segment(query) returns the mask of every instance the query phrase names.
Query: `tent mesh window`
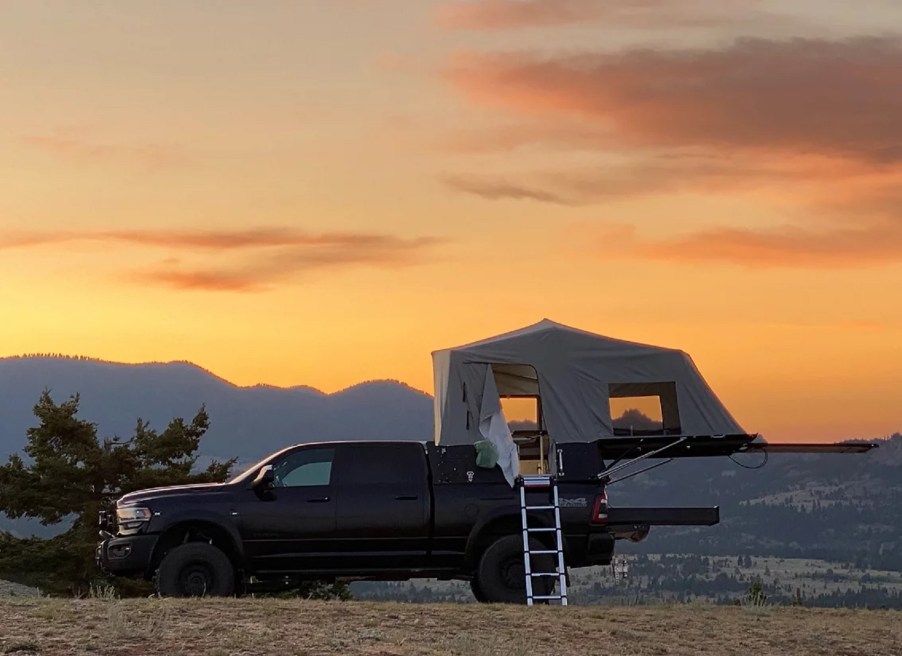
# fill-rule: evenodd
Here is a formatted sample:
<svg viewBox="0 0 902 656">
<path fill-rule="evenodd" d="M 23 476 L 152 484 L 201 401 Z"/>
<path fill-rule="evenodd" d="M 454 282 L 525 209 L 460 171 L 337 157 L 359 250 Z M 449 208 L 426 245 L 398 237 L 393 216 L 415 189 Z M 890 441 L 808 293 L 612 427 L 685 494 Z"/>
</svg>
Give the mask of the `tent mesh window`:
<svg viewBox="0 0 902 656">
<path fill-rule="evenodd" d="M 609 385 L 609 407 L 615 436 L 677 435 L 681 433 L 679 414 L 675 382 L 650 382 L 648 383 L 613 383 Z"/>
</svg>

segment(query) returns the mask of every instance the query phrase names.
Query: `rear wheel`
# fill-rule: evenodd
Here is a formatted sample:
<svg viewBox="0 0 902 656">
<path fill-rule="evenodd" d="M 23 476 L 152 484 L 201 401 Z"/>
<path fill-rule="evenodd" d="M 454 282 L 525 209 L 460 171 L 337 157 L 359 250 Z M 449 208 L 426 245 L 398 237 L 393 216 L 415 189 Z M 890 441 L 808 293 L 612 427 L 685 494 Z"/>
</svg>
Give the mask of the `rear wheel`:
<svg viewBox="0 0 902 656">
<path fill-rule="evenodd" d="M 487 602 L 526 604 L 526 594 L 524 560 L 522 536 L 510 535 L 498 539 L 487 548 L 480 561 L 477 573 L 479 587 Z M 533 595 L 549 595 L 553 590 L 555 580 L 551 577 L 534 577 L 532 581 Z M 546 572 L 555 570 L 554 560 L 550 554 L 539 554 L 532 557 L 532 570 Z M 545 548 L 538 540 L 530 538 L 530 550 L 539 550 Z"/>
<path fill-rule="evenodd" d="M 164 557 L 157 572 L 156 583 L 157 592 L 162 596 L 175 597 L 230 596 L 235 593 L 234 570 L 228 557 L 219 549 L 207 543 L 197 542 L 189 542 L 173 549 Z"/>
</svg>

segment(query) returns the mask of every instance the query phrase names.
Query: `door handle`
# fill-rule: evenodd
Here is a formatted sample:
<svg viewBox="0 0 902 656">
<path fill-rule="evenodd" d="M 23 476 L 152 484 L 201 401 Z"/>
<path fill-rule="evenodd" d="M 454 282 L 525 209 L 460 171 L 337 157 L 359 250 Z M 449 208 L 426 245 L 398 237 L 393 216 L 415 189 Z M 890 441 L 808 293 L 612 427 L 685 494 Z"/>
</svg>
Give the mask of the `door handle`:
<svg viewBox="0 0 902 656">
<path fill-rule="evenodd" d="M 418 495 L 411 495 L 409 496 L 401 495 L 395 497 L 395 500 L 404 501 L 413 501 L 418 500 Z"/>
<path fill-rule="evenodd" d="M 325 503 L 329 501 L 330 497 L 328 496 L 324 496 L 326 497 L 312 498 L 307 499 L 308 504 L 309 503 Z"/>
</svg>

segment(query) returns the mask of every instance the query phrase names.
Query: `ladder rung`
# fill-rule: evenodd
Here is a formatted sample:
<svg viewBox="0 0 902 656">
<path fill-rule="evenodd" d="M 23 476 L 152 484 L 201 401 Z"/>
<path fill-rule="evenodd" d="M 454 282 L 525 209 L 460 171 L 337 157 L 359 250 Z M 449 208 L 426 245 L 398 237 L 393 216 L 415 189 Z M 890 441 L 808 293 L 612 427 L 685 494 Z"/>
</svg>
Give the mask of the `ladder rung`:
<svg viewBox="0 0 902 656">
<path fill-rule="evenodd" d="M 564 596 L 558 595 L 534 595 L 531 599 L 538 600 L 562 600 L 566 598 Z"/>
<path fill-rule="evenodd" d="M 543 554 L 556 554 L 561 553 L 556 549 L 551 549 L 547 550 L 531 550 L 528 552 L 530 555 Z"/>
<path fill-rule="evenodd" d="M 543 572 L 539 573 L 530 573 L 529 576 L 536 577 L 557 577 L 561 576 L 560 574 L 556 572 L 552 573 L 546 572 Z"/>
<path fill-rule="evenodd" d="M 552 505 L 542 505 L 538 506 L 524 506 L 524 509 L 529 510 L 548 510 L 555 509 L 556 506 Z"/>
<path fill-rule="evenodd" d="M 523 529 L 527 532 L 553 532 L 559 530 L 556 528 L 551 527 L 553 528 L 531 528 Z"/>
</svg>

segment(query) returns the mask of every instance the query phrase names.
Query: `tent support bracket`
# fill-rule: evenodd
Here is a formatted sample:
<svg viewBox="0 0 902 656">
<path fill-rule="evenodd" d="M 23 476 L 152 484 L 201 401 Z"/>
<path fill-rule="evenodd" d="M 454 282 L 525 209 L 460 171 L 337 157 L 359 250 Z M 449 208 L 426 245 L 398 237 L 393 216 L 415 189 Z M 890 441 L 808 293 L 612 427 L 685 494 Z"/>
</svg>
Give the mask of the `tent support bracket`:
<svg viewBox="0 0 902 656">
<path fill-rule="evenodd" d="M 611 485 L 654 469 L 661 466 L 668 464 L 674 460 L 672 457 L 667 459 L 623 476 L 612 480 L 606 478 L 606 485 Z M 625 464 L 631 464 L 632 461 Z"/>
<path fill-rule="evenodd" d="M 599 478 L 607 483 L 611 483 L 611 475 L 626 468 L 639 461 L 656 455 L 662 452 L 688 440 L 688 435 L 681 438 L 650 452 L 638 456 L 619 465 L 608 469 L 598 475 Z"/>
</svg>

